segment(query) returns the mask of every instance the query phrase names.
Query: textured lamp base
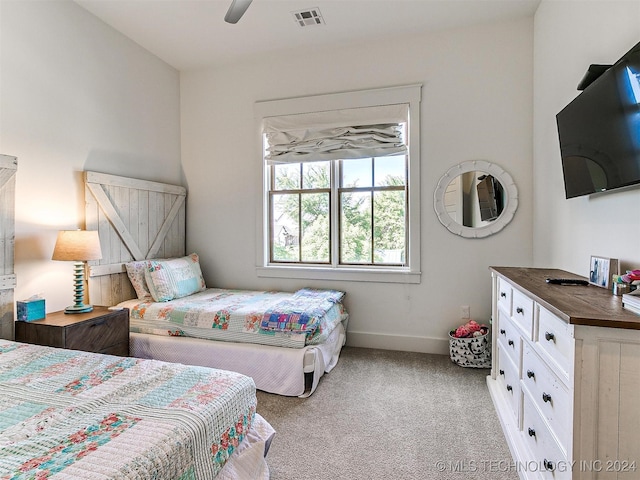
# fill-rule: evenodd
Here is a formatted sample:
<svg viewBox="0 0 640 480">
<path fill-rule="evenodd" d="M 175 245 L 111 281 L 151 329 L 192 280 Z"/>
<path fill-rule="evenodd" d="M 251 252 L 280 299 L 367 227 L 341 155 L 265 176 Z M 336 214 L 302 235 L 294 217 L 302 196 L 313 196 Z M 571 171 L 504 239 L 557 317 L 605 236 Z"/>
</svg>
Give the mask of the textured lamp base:
<svg viewBox="0 0 640 480">
<path fill-rule="evenodd" d="M 65 308 L 64 312 L 68 314 L 83 313 L 90 312 L 94 309 L 92 305 L 87 305 L 83 304 L 81 305 L 77 305 L 69 306 Z"/>
<path fill-rule="evenodd" d="M 94 309 L 92 305 L 87 305 L 83 303 L 84 297 L 84 262 L 74 262 L 74 297 L 75 301 L 74 305 L 66 307 L 64 312 L 68 314 L 73 314 L 90 312 Z"/>
</svg>

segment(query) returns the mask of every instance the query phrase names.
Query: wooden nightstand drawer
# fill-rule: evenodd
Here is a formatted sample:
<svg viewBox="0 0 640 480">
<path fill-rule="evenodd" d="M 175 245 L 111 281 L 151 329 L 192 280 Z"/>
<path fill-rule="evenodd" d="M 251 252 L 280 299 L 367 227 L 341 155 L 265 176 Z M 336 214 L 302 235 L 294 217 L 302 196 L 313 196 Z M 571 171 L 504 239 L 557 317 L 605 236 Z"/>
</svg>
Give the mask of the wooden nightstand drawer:
<svg viewBox="0 0 640 480">
<path fill-rule="evenodd" d="M 77 314 L 66 314 L 62 312 L 49 313 L 44 320 L 32 322 L 16 322 L 15 337 L 16 341 L 63 348 L 124 356 L 129 355 L 129 313 L 127 309 L 111 311 L 106 307 L 94 307 L 93 312 Z"/>
<path fill-rule="evenodd" d="M 67 340 L 66 347 L 70 349 L 100 352 L 124 341 L 128 336 L 128 322 L 124 321 L 121 315 L 107 315 L 81 322 L 73 327 L 73 334 L 68 336 Z"/>
</svg>

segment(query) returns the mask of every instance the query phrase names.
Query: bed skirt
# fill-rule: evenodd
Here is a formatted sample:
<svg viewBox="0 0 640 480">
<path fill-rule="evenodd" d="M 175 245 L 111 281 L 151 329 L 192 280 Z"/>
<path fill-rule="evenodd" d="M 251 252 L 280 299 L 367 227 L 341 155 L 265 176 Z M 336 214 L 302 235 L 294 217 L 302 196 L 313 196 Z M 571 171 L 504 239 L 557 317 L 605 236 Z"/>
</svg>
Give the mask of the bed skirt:
<svg viewBox="0 0 640 480">
<path fill-rule="evenodd" d="M 230 457 L 225 465 L 215 478 L 215 480 L 244 480 L 248 479 L 257 480 L 269 480 L 270 476 L 268 465 L 266 461 L 266 456 L 270 447 L 271 442 L 275 434 L 275 430 L 272 427 L 266 420 L 256 413 L 254 421 L 246 437 Z"/>
<path fill-rule="evenodd" d="M 346 340 L 346 331 L 341 323 L 331 333 L 324 344 L 304 347 L 300 349 L 208 340 L 189 337 L 176 337 L 134 333 L 130 333 L 130 355 L 139 358 L 150 358 L 164 361 L 209 367 L 238 372 L 253 378 L 257 389 L 271 393 L 287 396 L 307 397 L 314 392 L 322 375 L 331 371 L 336 364 L 341 350 Z M 305 376 L 310 376 L 311 380 L 305 388 Z"/>
</svg>

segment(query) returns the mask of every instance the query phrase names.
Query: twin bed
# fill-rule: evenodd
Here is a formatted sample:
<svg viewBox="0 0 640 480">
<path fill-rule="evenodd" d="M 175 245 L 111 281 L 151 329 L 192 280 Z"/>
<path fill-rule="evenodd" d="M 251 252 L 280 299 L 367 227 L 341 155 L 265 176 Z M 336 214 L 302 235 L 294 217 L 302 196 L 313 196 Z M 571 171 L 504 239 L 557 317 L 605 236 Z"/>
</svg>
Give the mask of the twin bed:
<svg viewBox="0 0 640 480">
<path fill-rule="evenodd" d="M 206 288 L 197 254 L 185 255 L 185 191 L 182 187 L 85 171 L 86 229 L 99 231 L 104 258 L 90 265 L 89 288 L 91 303 L 129 309 L 130 316 L 130 357 L 120 357 L 0 340 L 0 479 L 121 479 L 148 478 L 186 480 L 266 480 L 270 475 L 265 458 L 275 431 L 256 411 L 256 388 L 281 395 L 311 396 L 323 374 L 335 366 L 345 341 L 348 316 L 342 303 L 343 291 L 304 289 L 294 292 L 248 291 Z"/>
<path fill-rule="evenodd" d="M 334 368 L 346 339 L 348 317 L 342 302 L 344 293 L 331 290 L 302 289 L 296 292 L 265 292 L 207 288 L 202 278 L 197 254 L 185 255 L 185 191 L 184 187 L 92 172 L 85 172 L 86 229 L 99 231 L 103 253 L 102 260 L 90 262 L 89 287 L 90 299 L 92 304 L 127 307 L 131 313 L 130 351 L 131 356 L 231 370 L 252 377 L 258 389 L 281 395 L 306 397 L 314 392 L 322 376 Z"/>
<path fill-rule="evenodd" d="M 260 390 L 288 396 L 308 396 L 315 390 L 322 375 L 335 367 L 344 340 L 347 316 L 341 303 L 323 299 L 322 294 L 334 292 L 302 289 L 294 293 L 267 291 L 251 291 L 208 288 L 192 295 L 165 302 L 154 302 L 152 298 L 135 299 L 121 302 L 120 306 L 128 308 L 130 312 L 130 347 L 132 355 L 141 358 L 152 358 L 175 362 L 207 366 L 240 372 L 252 377 Z M 268 324 L 268 318 L 289 319 L 298 316 L 286 308 L 292 301 L 297 307 L 306 295 L 308 313 L 318 309 L 318 314 L 312 317 L 313 326 L 306 330 L 287 321 L 281 326 Z"/>
<path fill-rule="evenodd" d="M 154 361 L 67 350 L 0 340 L 0 479 L 136 479 L 147 478 L 187 480 L 269 479 L 269 472 L 265 459 L 274 431 L 256 411 L 255 386 L 250 378 L 233 372 Z"/>
</svg>

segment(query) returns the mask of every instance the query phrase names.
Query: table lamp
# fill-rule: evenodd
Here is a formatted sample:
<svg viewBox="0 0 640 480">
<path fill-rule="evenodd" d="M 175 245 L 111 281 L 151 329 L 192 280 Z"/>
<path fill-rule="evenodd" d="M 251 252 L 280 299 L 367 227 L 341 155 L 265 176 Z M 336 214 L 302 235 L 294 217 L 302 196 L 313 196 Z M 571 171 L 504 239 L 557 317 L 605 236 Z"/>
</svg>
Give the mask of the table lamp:
<svg viewBox="0 0 640 480">
<path fill-rule="evenodd" d="M 99 260 L 102 256 L 98 231 L 70 230 L 59 231 L 52 257 L 53 260 L 68 261 L 74 261 L 74 268 L 75 304 L 66 308 L 64 313 L 81 313 L 93 311 L 93 306 L 84 304 L 84 274 L 86 261 L 91 260 Z"/>
</svg>

